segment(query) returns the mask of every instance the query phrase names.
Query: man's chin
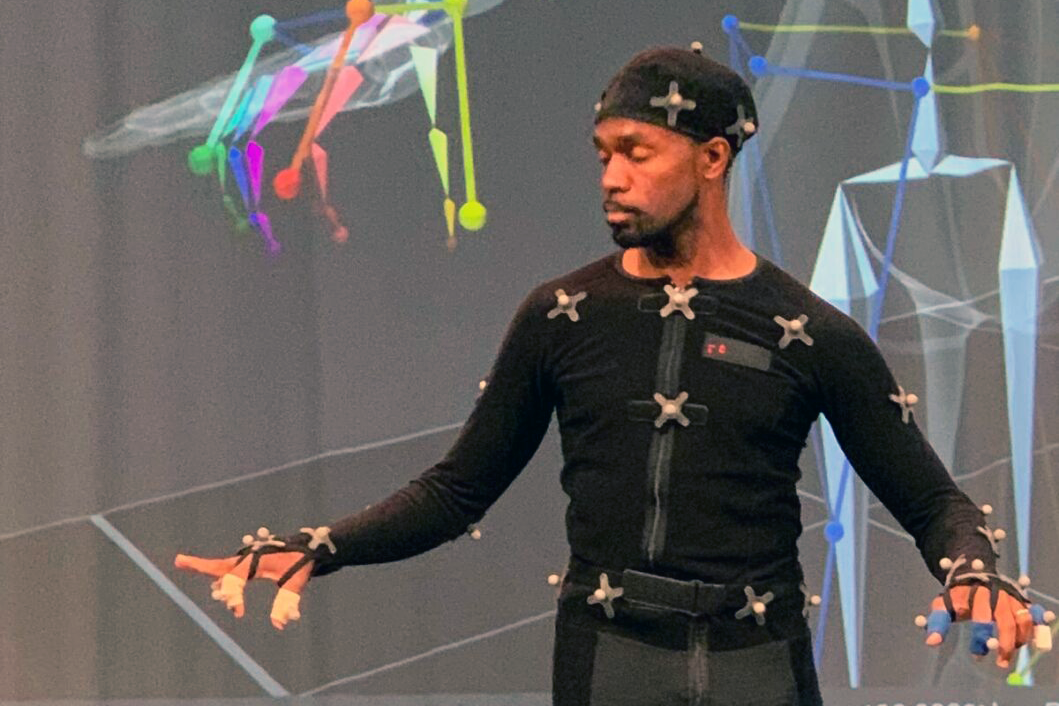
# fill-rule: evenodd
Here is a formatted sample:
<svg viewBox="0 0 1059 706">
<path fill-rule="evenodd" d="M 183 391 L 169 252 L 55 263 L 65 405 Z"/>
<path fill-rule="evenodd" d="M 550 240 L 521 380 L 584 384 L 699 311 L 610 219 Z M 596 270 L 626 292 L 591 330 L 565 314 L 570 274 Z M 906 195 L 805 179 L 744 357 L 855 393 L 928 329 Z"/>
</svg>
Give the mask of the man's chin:
<svg viewBox="0 0 1059 706">
<path fill-rule="evenodd" d="M 621 226 L 612 226 L 612 238 L 616 245 L 623 249 L 629 249 L 633 248 L 644 247 L 650 243 L 650 238 L 646 237 L 641 233 Z"/>
<path fill-rule="evenodd" d="M 612 238 L 615 244 L 621 248 L 626 250 L 634 248 L 646 248 L 650 249 L 665 248 L 667 243 L 667 236 L 663 233 L 651 232 L 645 233 L 641 231 L 618 228 L 612 228 Z"/>
</svg>

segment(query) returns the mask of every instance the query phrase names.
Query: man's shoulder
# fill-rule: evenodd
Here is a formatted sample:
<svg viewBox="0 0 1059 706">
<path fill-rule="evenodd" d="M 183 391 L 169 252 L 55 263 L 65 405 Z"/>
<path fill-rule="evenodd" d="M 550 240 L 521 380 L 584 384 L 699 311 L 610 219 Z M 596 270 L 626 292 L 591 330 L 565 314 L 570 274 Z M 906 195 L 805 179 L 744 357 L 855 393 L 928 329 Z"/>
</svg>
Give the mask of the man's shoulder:
<svg viewBox="0 0 1059 706">
<path fill-rule="evenodd" d="M 542 303 L 555 301 L 560 292 L 571 297 L 586 292 L 603 281 L 609 279 L 614 273 L 614 254 L 609 254 L 566 273 L 547 280 L 534 287 L 527 298 L 527 303 L 532 302 Z"/>
<path fill-rule="evenodd" d="M 802 309 L 810 316 L 815 315 L 819 323 L 842 328 L 851 327 L 860 328 L 859 324 L 842 310 L 812 290 L 810 286 L 802 282 L 789 272 L 769 261 L 765 260 L 763 264 L 763 274 L 770 287 L 776 291 L 777 295 Z"/>
</svg>

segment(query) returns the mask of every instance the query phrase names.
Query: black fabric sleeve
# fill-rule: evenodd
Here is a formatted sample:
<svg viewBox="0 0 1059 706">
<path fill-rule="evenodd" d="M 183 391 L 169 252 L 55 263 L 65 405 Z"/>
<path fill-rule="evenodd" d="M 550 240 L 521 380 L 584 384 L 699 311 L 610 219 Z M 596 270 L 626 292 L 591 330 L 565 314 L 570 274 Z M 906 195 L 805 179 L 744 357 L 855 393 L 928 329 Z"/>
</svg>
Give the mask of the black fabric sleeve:
<svg viewBox="0 0 1059 706">
<path fill-rule="evenodd" d="M 995 557 L 989 541 L 977 528 L 986 526 L 983 513 L 958 487 L 916 424 L 913 413 L 906 424 L 902 419 L 901 406 L 889 396 L 898 394 L 898 385 L 876 345 L 858 324 L 835 310 L 823 318 L 826 326 L 814 345 L 813 358 L 817 364 L 816 381 L 821 394 L 821 406 L 847 458 L 866 485 L 913 538 L 930 571 L 940 582 L 944 582 L 946 573 L 938 563 L 944 557 L 966 556 L 968 564 L 974 559 L 982 559 L 986 571 L 995 572 Z"/>
<path fill-rule="evenodd" d="M 469 525 L 477 522 L 517 476 L 536 451 L 548 427 L 554 403 L 550 384 L 543 368 L 544 333 L 540 322 L 546 318 L 531 296 L 522 305 L 508 329 L 486 386 L 456 441 L 443 460 L 382 501 L 362 511 L 331 524 L 331 536 L 337 552 L 318 551 L 313 576 L 326 575 L 344 566 L 394 561 L 416 555 L 465 534 Z"/>
</svg>

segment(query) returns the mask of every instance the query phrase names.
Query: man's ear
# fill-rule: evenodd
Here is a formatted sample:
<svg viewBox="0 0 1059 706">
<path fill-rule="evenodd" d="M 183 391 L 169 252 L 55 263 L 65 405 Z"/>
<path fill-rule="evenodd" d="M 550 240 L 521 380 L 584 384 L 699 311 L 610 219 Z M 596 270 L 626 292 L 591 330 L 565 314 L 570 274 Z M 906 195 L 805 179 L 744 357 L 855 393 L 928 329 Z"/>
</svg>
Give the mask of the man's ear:
<svg viewBox="0 0 1059 706">
<path fill-rule="evenodd" d="M 723 178 L 731 158 L 731 146 L 725 138 L 715 137 L 707 141 L 699 144 L 697 152 L 698 164 L 698 169 L 701 175 L 708 179 Z"/>
</svg>

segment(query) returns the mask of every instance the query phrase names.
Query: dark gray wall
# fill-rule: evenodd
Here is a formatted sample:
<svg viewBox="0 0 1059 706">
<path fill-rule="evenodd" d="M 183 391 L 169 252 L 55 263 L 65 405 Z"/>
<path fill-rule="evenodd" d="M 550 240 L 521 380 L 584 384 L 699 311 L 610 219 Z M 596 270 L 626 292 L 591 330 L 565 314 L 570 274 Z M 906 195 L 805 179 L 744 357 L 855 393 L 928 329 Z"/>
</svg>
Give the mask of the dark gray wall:
<svg viewBox="0 0 1059 706">
<path fill-rule="evenodd" d="M 292 694 L 542 614 L 554 605 L 545 577 L 565 562 L 557 443 L 550 435 L 536 460 L 483 523 L 484 534 L 398 565 L 348 570 L 312 586 L 299 627 L 276 635 L 264 618 L 267 590 L 249 593 L 252 615 L 237 626 L 209 597 L 205 583 L 169 569 L 176 551 L 225 552 L 261 523 L 281 532 L 308 522 L 320 524 L 379 498 L 440 457 L 470 406 L 512 311 L 532 285 L 609 251 L 609 237 L 600 219 L 596 162 L 589 141 L 592 106 L 606 80 L 632 53 L 648 45 L 699 41 L 718 59 L 728 56 L 720 21 L 730 11 L 751 22 L 794 21 L 804 11 L 833 23 L 903 24 L 903 2 L 883 13 L 872 3 L 510 0 L 466 22 L 480 198 L 489 207 L 489 224 L 447 252 L 436 173 L 425 138 L 428 122 L 419 96 L 338 117 L 322 141 L 331 153 L 332 197 L 352 229 L 350 243 L 337 247 L 308 202 L 266 202 L 286 251 L 279 259 L 264 258 L 254 237 L 231 232 L 213 181 L 193 178 L 183 165 L 188 142 L 97 163 L 81 155 L 83 137 L 128 113 L 239 67 L 250 20 L 264 10 L 284 19 L 333 7 L 330 2 L 142 2 L 2 0 L 0 7 L 0 628 L 0 700 L 251 697 L 264 691 L 88 519 L 99 512 Z M 837 181 L 898 160 L 910 102 L 883 92 L 802 81 L 757 85 L 761 105 L 786 105 L 783 114 L 764 113 L 761 142 L 787 267 L 807 281 Z M 1046 255 L 1038 388 L 1034 586 L 1057 595 L 1057 356 L 1054 97 L 1006 95 L 943 101 L 951 153 L 1006 157 L 1016 162 Z M 992 688 L 1003 676 L 949 648 L 939 662 L 922 647 L 910 621 L 936 589 L 908 540 L 879 529 L 871 534 L 864 683 Z M 336 692 L 369 694 L 545 692 L 549 685 L 550 622 L 545 619 L 337 688 Z M 947 2 L 941 8 L 952 27 L 978 22 L 986 31 L 979 48 L 939 45 L 935 57 L 948 83 L 1056 81 L 1059 63 L 1052 41 L 1059 19 L 1050 3 L 1033 3 L 1003 15 L 992 2 Z M 1012 527 L 1001 340 L 991 320 L 972 332 L 956 473 L 974 500 L 996 504 L 1001 526 Z M 907 79 L 922 67 L 923 49 L 909 39 L 869 40 L 818 36 L 812 41 L 804 66 Z M 957 231 L 997 249 L 996 183 L 987 179 L 959 202 Z M 918 326 L 899 320 L 883 327 L 882 346 L 902 380 L 922 381 Z M 847 684 L 838 610 L 832 603 L 822 682 L 835 687 Z M 442 61 L 439 123 L 455 137 L 457 125 L 451 53 Z M 818 527 L 802 539 L 809 583 L 819 590 L 826 546 Z M 262 140 L 271 154 L 290 153 L 302 124 L 269 127 Z M 876 243 L 893 195 L 883 190 L 862 212 Z M 936 197 L 909 194 L 909 218 L 921 228 Z M 1037 682 L 1056 688 L 1055 659 L 1040 663 Z M 986 275 L 975 282 L 987 313 L 996 312 Z M 895 286 L 887 314 L 907 312 L 908 298 Z M 823 507 L 806 497 L 805 525 L 825 519 Z M 822 494 L 809 453 L 804 492 Z M 752 235 L 762 254 L 778 259 L 760 229 Z M 747 35 L 758 53 L 770 52 L 767 35 Z M 881 509 L 872 519 L 893 525 Z"/>
</svg>

